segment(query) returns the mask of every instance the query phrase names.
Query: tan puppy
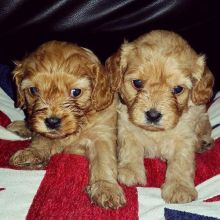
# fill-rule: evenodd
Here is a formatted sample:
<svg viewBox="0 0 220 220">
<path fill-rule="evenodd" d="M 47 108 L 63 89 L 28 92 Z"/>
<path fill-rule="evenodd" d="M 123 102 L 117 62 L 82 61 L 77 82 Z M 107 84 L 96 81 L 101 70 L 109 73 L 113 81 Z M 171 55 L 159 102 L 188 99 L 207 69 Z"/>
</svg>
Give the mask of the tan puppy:
<svg viewBox="0 0 220 220">
<path fill-rule="evenodd" d="M 144 157 L 157 157 L 167 160 L 167 165 L 166 180 L 162 187 L 162 196 L 165 201 L 171 203 L 182 203 L 189 202 L 197 198 L 197 193 L 194 184 L 195 163 L 194 160 L 195 152 L 200 151 L 212 143 L 211 135 L 211 129 L 207 114 L 205 105 L 209 100 L 212 95 L 213 77 L 205 63 L 205 57 L 199 55 L 190 47 L 186 41 L 176 34 L 171 32 L 158 30 L 149 33 L 142 36 L 130 43 L 125 42 L 118 51 L 118 52 L 107 60 L 106 65 L 111 76 L 112 89 L 119 92 L 120 97 L 120 101 L 118 105 L 118 143 L 119 147 L 118 154 L 119 161 L 118 180 L 128 186 L 136 184 L 146 184 L 146 179 L 145 170 L 143 161 Z"/>
<path fill-rule="evenodd" d="M 113 103 L 113 95 L 110 91 L 109 81 L 107 78 L 103 67 L 95 55 L 89 50 L 69 43 L 53 41 L 44 44 L 31 54 L 18 63 L 14 71 L 14 75 L 17 87 L 17 100 L 18 106 L 26 109 L 28 114 L 27 125 L 33 132 L 32 142 L 30 146 L 24 150 L 20 150 L 13 155 L 10 160 L 11 164 L 18 166 L 27 166 L 31 168 L 38 168 L 44 166 L 48 161 L 52 155 L 63 152 L 84 155 L 88 157 L 89 163 L 90 175 L 88 191 L 92 201 L 106 208 L 117 208 L 121 206 L 125 203 L 123 192 L 117 181 L 116 142 L 116 111 L 115 100 Z M 29 136 L 30 132 L 25 126 L 25 122 L 18 121 L 9 125 L 9 129 L 24 136 Z"/>
</svg>

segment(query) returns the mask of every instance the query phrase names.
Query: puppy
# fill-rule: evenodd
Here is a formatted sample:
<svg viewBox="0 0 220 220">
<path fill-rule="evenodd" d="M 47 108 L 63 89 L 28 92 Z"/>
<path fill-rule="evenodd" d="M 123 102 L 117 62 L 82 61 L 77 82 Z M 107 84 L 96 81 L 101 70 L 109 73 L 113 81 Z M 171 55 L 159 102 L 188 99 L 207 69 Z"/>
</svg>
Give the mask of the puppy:
<svg viewBox="0 0 220 220">
<path fill-rule="evenodd" d="M 199 55 L 191 48 L 187 42 L 178 35 L 172 32 L 156 30 L 142 36 L 130 43 L 125 42 L 118 51 L 107 60 L 106 65 L 111 78 L 112 89 L 119 92 L 120 101 L 118 105 L 118 157 L 119 161 L 118 170 L 118 181 L 129 186 L 136 184 L 146 184 L 146 177 L 143 157 L 158 157 L 167 161 L 167 168 L 165 182 L 162 187 L 162 196 L 165 201 L 169 203 L 187 203 L 197 198 L 197 192 L 194 185 L 195 163 L 194 159 L 196 151 L 201 151 L 212 144 L 211 132 L 211 128 L 206 111 L 206 104 L 212 96 L 212 89 L 214 81 L 212 74 L 206 65 L 204 56 Z"/>
<path fill-rule="evenodd" d="M 116 142 L 116 104 L 113 100 L 113 95 L 110 90 L 109 81 L 103 67 L 96 56 L 89 50 L 70 43 L 65 42 L 51 41 L 40 46 L 38 49 L 18 63 L 13 72 L 17 88 L 17 106 L 26 109 L 27 113 L 27 125 L 21 121 L 13 122 L 8 129 L 24 136 L 30 136 L 32 133 L 32 142 L 28 148 L 16 152 L 10 159 L 10 163 L 16 166 L 27 167 L 32 169 L 43 167 L 48 161 L 52 155 L 63 152 L 84 155 L 88 157 L 90 174 L 89 183 L 87 190 L 92 201 L 105 208 L 117 208 L 121 206 L 125 203 L 123 192 L 117 181 Z"/>
</svg>

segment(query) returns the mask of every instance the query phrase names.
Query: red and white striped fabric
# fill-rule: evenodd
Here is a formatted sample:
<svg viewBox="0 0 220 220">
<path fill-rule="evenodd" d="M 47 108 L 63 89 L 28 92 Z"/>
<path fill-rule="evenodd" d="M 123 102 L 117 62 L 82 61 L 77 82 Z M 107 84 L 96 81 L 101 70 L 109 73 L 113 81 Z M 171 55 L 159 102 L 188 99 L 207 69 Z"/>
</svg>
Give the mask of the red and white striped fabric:
<svg viewBox="0 0 220 220">
<path fill-rule="evenodd" d="M 98 207 L 94 204 L 92 204 L 84 191 L 88 181 L 88 163 L 85 157 L 75 155 L 65 154 L 55 155 L 50 161 L 45 170 L 20 170 L 13 167 L 8 164 L 8 160 L 13 153 L 19 149 L 25 148 L 29 144 L 29 140 L 25 140 L 6 130 L 5 128 L 11 121 L 25 118 L 23 112 L 15 108 L 12 100 L 0 89 L 0 219 L 9 220 L 18 220 L 27 219 L 32 220 L 41 219 L 45 220 L 49 219 L 100 220 L 134 220 L 180 219 L 220 219 L 220 125 L 220 91 L 217 95 L 208 111 L 213 129 L 212 135 L 215 139 L 215 144 L 213 148 L 206 152 L 196 155 L 196 174 L 195 181 L 199 195 L 198 200 L 187 204 L 165 204 L 161 197 L 159 188 L 164 181 L 166 166 L 164 162 L 158 159 L 145 159 L 145 165 L 148 171 L 148 184 L 144 187 L 127 187 L 123 186 L 127 199 L 126 206 L 117 210 L 106 210 Z M 181 212 L 171 218 L 167 215 L 169 210 Z M 184 212 L 184 218 L 180 217 Z M 190 212 L 190 217 L 186 217 Z"/>
</svg>

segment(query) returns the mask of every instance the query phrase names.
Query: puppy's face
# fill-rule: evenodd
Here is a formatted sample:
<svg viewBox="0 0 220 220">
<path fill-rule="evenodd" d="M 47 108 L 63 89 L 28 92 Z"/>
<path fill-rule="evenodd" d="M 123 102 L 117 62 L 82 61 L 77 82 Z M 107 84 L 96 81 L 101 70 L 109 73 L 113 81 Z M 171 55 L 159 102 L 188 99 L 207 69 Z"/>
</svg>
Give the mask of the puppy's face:
<svg viewBox="0 0 220 220">
<path fill-rule="evenodd" d="M 131 43 L 127 43 L 123 44 L 120 50 L 116 54 L 109 58 L 106 64 L 112 78 L 113 89 L 119 92 L 121 97 L 124 101 L 128 108 L 129 119 L 138 126 L 147 130 L 157 131 L 171 129 L 175 127 L 183 112 L 187 111 L 190 105 L 207 103 L 212 94 L 213 79 L 212 75 L 205 65 L 204 57 L 197 55 L 181 37 L 173 33 L 164 31 L 154 31 L 149 34 L 143 36 Z"/>
<path fill-rule="evenodd" d="M 112 102 L 112 96 L 107 86 L 108 82 L 102 67 L 100 63 L 93 53 L 87 49 L 81 48 L 75 45 L 53 41 L 42 45 L 33 53 L 18 64 L 14 71 L 14 75 L 16 80 L 18 96 L 18 106 L 27 108 L 28 116 L 28 120 L 32 129 L 36 132 L 50 138 L 60 138 L 77 132 L 82 125 L 86 114 L 92 110 L 98 111 L 107 107 Z"/>
<path fill-rule="evenodd" d="M 128 68 L 126 73 L 124 77 L 124 81 L 121 90 L 121 95 L 127 104 L 128 108 L 129 115 L 132 122 L 141 127 L 150 130 L 160 130 L 169 129 L 175 126 L 182 112 L 187 109 L 187 104 L 189 96 L 189 91 L 192 85 L 190 80 L 183 73 L 182 75 L 177 71 L 173 73 L 172 64 L 170 63 L 160 63 L 159 61 L 151 63 L 146 63 L 142 66 L 136 66 L 132 68 Z"/>
</svg>

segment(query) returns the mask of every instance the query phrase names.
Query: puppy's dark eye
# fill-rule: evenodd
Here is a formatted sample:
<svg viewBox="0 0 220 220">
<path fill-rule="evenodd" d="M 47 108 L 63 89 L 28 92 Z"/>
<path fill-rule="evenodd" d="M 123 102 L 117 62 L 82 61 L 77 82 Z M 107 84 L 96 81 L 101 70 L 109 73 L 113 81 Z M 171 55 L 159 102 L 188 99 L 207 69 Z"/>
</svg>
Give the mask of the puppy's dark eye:
<svg viewBox="0 0 220 220">
<path fill-rule="evenodd" d="M 39 90 L 38 89 L 37 87 L 30 87 L 29 90 L 31 94 L 32 96 L 33 94 L 33 96 L 37 94 Z"/>
<path fill-rule="evenodd" d="M 177 86 L 175 87 L 174 87 L 172 91 L 174 95 L 175 94 L 179 94 L 183 92 L 184 88 L 181 86 Z"/>
<path fill-rule="evenodd" d="M 133 86 L 137 89 L 139 89 L 143 87 L 143 84 L 141 80 L 137 79 L 132 81 Z"/>
<path fill-rule="evenodd" d="M 81 89 L 75 88 L 73 89 L 72 89 L 70 94 L 72 97 L 76 97 L 80 95 L 81 93 Z"/>
</svg>

